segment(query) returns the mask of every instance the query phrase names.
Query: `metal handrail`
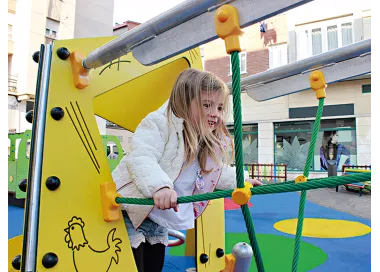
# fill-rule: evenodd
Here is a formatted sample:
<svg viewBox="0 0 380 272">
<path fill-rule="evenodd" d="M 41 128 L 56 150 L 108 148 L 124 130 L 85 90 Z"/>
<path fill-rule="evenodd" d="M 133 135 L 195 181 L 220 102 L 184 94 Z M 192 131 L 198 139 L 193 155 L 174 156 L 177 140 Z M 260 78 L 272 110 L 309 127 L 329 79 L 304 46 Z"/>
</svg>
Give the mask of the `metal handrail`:
<svg viewBox="0 0 380 272">
<path fill-rule="evenodd" d="M 239 10 L 239 23 L 242 28 L 246 27 L 267 18 L 312 1 L 313 0 L 272 0 L 270 5 L 265 4 L 267 0 L 188 0 L 121 35 L 93 51 L 83 60 L 82 64 L 85 69 L 91 69 L 99 67 L 132 51 L 136 59 L 145 65 L 150 65 L 166 59 L 170 57 L 191 49 L 210 41 L 218 38 L 214 28 L 213 18 L 213 14 L 219 6 L 229 3 Z M 165 48 L 164 52 L 160 52 L 160 56 L 142 62 L 137 55 L 142 54 L 146 57 L 150 54 L 157 54 L 157 52 L 151 53 L 155 47 L 150 44 L 169 32 L 174 36 L 166 37 L 164 42 L 174 43 L 175 49 L 171 48 Z M 196 38 L 190 35 L 183 36 L 183 32 L 188 32 L 196 27 L 198 29 Z M 146 48 L 141 48 L 142 52 L 137 52 L 135 56 L 135 50 L 149 44 L 149 54 L 147 54 Z M 196 26 L 194 22 L 197 17 L 198 22 Z M 161 48 L 165 46 L 156 45 L 156 47 Z M 254 6 L 260 7 L 253 11 Z M 175 28 L 182 25 L 181 29 Z"/>
<path fill-rule="evenodd" d="M 166 31 L 203 13 L 207 12 L 209 7 L 223 3 L 225 0 L 212 0 L 196 1 L 186 1 L 142 24 L 122 34 L 117 38 L 91 52 L 83 62 L 83 67 L 89 69 L 99 67 L 130 52 L 133 47 L 142 42 L 152 38 Z"/>
<path fill-rule="evenodd" d="M 285 65 L 259 73 L 246 77 L 241 80 L 241 88 L 244 89 L 256 85 L 263 84 L 295 75 L 307 72 L 311 70 L 326 66 L 363 55 L 371 52 L 371 39 L 367 39 L 362 41 L 358 42 L 342 47 L 323 53 Z M 226 84 L 231 89 L 232 87 L 232 81 Z"/>
</svg>

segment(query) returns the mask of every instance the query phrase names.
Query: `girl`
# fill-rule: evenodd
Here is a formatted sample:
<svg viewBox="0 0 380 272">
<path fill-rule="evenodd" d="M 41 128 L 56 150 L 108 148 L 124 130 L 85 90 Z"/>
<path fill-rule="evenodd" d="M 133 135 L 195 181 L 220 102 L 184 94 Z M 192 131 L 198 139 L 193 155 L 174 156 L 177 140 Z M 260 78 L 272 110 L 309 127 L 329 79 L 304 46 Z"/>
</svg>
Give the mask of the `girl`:
<svg viewBox="0 0 380 272">
<path fill-rule="evenodd" d="M 336 169 L 341 170 L 343 164 L 350 164 L 350 150 L 346 148 L 343 144 L 338 143 L 339 138 L 338 135 L 338 131 L 323 131 L 322 145 L 320 148 L 320 157 L 321 169 L 328 170 L 328 164 L 329 166 L 328 160 L 332 160 L 336 162 Z M 342 157 L 343 154 L 343 160 L 346 160 L 342 163 L 340 162 Z"/>
<path fill-rule="evenodd" d="M 165 247 L 168 243 L 168 228 L 179 230 L 185 230 L 194 228 L 194 221 L 206 208 L 208 201 L 176 205 L 177 197 L 212 192 L 215 188 L 222 189 L 231 189 L 236 188 L 235 168 L 229 166 L 231 150 L 233 144 L 227 129 L 223 121 L 228 111 L 228 100 L 229 90 L 222 80 L 210 73 L 193 69 L 188 69 L 180 73 L 174 85 L 169 101 L 156 111 L 149 114 L 141 121 L 134 134 L 131 143 L 131 151 L 129 155 L 124 157 L 112 174 L 117 187 L 117 191 L 124 197 L 141 198 L 153 198 L 155 206 L 137 205 L 122 205 L 123 214 L 130 241 L 138 270 L 152 272 L 161 271 L 164 263 Z M 253 185 L 262 185 L 257 180 L 245 179 Z"/>
</svg>

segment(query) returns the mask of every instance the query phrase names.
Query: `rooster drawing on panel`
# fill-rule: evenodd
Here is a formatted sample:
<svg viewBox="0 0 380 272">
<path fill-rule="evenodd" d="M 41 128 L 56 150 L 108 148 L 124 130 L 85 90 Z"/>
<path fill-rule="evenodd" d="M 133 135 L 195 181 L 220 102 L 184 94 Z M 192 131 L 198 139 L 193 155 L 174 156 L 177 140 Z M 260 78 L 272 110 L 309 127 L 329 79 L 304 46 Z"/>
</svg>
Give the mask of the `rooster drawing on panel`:
<svg viewBox="0 0 380 272">
<path fill-rule="evenodd" d="M 91 241 L 88 241 L 85 236 L 84 223 L 81 218 L 74 216 L 68 223 L 68 228 L 64 229 L 66 233 L 65 240 L 71 250 L 72 248 L 73 256 L 73 261 L 76 272 L 82 272 L 89 271 L 90 266 L 92 272 L 109 272 L 113 261 L 118 265 L 119 259 L 118 252 L 122 251 L 118 245 L 122 242 L 120 238 L 114 238 L 114 236 L 116 229 L 112 229 L 108 234 L 107 239 L 107 243 L 108 247 L 102 250 L 96 250 L 91 245 Z"/>
</svg>

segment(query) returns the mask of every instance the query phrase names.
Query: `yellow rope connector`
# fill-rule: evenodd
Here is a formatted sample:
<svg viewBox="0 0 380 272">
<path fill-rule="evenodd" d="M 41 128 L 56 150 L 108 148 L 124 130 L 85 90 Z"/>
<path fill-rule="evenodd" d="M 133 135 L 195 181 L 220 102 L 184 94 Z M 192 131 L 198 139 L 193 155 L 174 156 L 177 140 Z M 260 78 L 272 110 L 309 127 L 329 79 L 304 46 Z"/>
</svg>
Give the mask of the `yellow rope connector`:
<svg viewBox="0 0 380 272">
<path fill-rule="evenodd" d="M 327 85 L 325 82 L 325 80 L 323 72 L 322 72 L 318 70 L 311 72 L 311 73 L 309 78 L 311 87 L 315 92 L 316 90 L 316 95 L 317 99 L 326 98 L 326 94 L 325 90 L 327 86 Z"/>
<path fill-rule="evenodd" d="M 101 185 L 101 197 L 102 203 L 103 217 L 106 222 L 117 221 L 120 217 L 120 204 L 116 203 L 116 199 L 117 197 L 121 197 L 121 195 L 116 192 L 116 184 L 113 182 L 106 182 L 102 184 Z"/>
<path fill-rule="evenodd" d="M 83 89 L 87 87 L 89 84 L 89 70 L 85 69 L 82 64 L 84 57 L 82 53 L 78 51 L 75 51 L 70 54 L 70 60 L 71 64 L 74 83 L 75 87 L 79 89 Z"/>
<path fill-rule="evenodd" d="M 233 191 L 232 195 L 232 199 L 235 203 L 239 205 L 243 205 L 247 204 L 249 200 L 252 195 L 250 188 L 254 187 L 249 183 L 248 182 L 244 182 L 244 188 L 237 188 Z"/>
<path fill-rule="evenodd" d="M 225 40 L 226 52 L 229 54 L 234 51 L 240 52 L 241 50 L 239 38 L 244 32 L 240 28 L 238 16 L 238 13 L 235 7 L 231 5 L 223 5 L 217 9 L 216 14 L 215 12 L 214 22 L 217 34 L 219 37 Z"/>
<path fill-rule="evenodd" d="M 298 176 L 295 180 L 295 183 L 303 183 L 307 181 L 307 177 L 306 177 L 302 175 Z"/>
</svg>

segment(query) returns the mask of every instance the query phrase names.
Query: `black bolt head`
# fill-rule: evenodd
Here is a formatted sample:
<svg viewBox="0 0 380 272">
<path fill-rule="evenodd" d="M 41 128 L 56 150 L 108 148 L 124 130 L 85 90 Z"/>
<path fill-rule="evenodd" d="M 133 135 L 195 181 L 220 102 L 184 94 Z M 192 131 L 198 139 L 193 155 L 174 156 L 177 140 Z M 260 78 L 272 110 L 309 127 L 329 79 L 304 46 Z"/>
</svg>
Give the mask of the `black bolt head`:
<svg viewBox="0 0 380 272">
<path fill-rule="evenodd" d="M 26 192 L 27 186 L 27 179 L 22 179 L 19 184 L 19 186 L 18 184 L 19 188 L 22 192 Z"/>
<path fill-rule="evenodd" d="M 25 116 L 26 120 L 30 123 L 34 122 L 33 121 L 33 110 L 31 110 L 27 112 Z"/>
<path fill-rule="evenodd" d="M 21 255 L 18 255 L 14 257 L 12 261 L 12 267 L 16 270 L 20 270 L 21 266 Z"/>
<path fill-rule="evenodd" d="M 42 259 L 42 263 L 45 268 L 51 268 L 55 266 L 58 262 L 58 256 L 54 253 L 50 252 L 45 254 Z"/>
<path fill-rule="evenodd" d="M 69 50 L 67 48 L 63 47 L 62 47 L 58 49 L 57 50 L 57 54 L 59 58 L 63 60 L 67 60 L 69 58 L 70 54 Z"/>
<path fill-rule="evenodd" d="M 32 55 L 33 60 L 37 63 L 39 62 L 39 57 L 40 53 L 41 52 L 37 51 Z"/>
<path fill-rule="evenodd" d="M 219 247 L 216 251 L 216 255 L 219 259 L 220 258 L 224 256 L 224 250 L 220 248 Z"/>
<path fill-rule="evenodd" d="M 207 263 L 209 259 L 208 255 L 203 253 L 200 255 L 200 262 L 203 264 Z"/>
<path fill-rule="evenodd" d="M 53 119 L 59 121 L 57 120 L 61 120 L 64 116 L 64 111 L 63 109 L 59 107 L 56 107 L 52 109 L 51 112 L 50 112 Z"/>
<path fill-rule="evenodd" d="M 52 176 L 48 178 L 47 177 L 46 184 L 47 188 L 52 191 L 54 191 L 60 187 L 60 179 L 58 177 Z"/>
</svg>

